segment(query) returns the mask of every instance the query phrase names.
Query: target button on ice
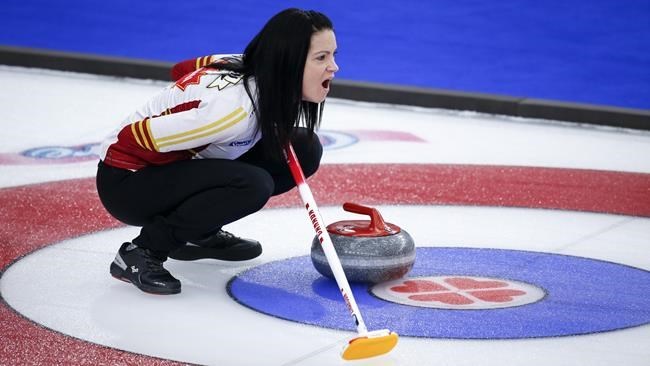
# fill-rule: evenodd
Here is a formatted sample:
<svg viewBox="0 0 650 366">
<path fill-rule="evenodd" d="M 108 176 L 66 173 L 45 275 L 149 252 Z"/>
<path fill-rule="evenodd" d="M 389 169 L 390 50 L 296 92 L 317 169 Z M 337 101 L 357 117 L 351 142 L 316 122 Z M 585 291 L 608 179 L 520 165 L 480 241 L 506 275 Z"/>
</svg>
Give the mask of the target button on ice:
<svg viewBox="0 0 650 366">
<path fill-rule="evenodd" d="M 545 297 L 545 291 L 537 286 L 521 282 L 503 279 L 469 276 L 431 276 L 405 279 L 381 283 L 372 287 L 371 291 L 375 296 L 388 301 L 405 305 L 421 307 L 449 309 L 487 309 L 513 307 L 537 302 Z"/>
</svg>

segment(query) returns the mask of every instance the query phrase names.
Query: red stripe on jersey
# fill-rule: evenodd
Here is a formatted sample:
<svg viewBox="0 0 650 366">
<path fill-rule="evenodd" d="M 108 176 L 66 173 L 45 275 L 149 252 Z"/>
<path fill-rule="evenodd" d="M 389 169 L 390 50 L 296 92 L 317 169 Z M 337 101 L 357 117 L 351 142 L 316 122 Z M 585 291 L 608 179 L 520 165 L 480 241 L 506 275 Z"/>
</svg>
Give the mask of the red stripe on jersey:
<svg viewBox="0 0 650 366">
<path fill-rule="evenodd" d="M 110 146 L 104 161 L 107 164 L 115 167 L 136 170 L 149 165 L 160 165 L 175 161 L 190 159 L 198 152 L 204 149 L 207 145 L 190 150 L 174 151 L 162 153 L 157 150 L 159 150 L 152 136 L 150 127 L 151 119 L 146 117 L 144 120 L 133 123 L 124 127 L 118 134 L 118 141 Z M 201 100 L 193 100 L 168 108 L 157 116 L 161 116 L 186 111 L 199 107 Z"/>
<path fill-rule="evenodd" d="M 198 107 L 201 102 L 200 100 L 194 100 L 184 103 L 183 103 L 169 109 L 168 109 L 170 114 L 186 111 L 191 109 L 198 108 Z"/>
<path fill-rule="evenodd" d="M 137 129 L 137 123 L 133 123 L 121 130 L 120 133 L 124 132 L 128 127 L 130 130 L 130 136 L 134 138 L 133 139 L 140 147 L 144 148 L 144 145 L 141 140 L 138 134 Z"/>
<path fill-rule="evenodd" d="M 150 150 L 151 150 L 151 146 L 144 136 L 143 127 L 143 121 L 138 121 L 136 122 L 131 124 L 130 132 L 132 133 L 135 139 L 139 146 L 145 149 Z M 146 121 L 147 119 L 143 120 Z"/>
<path fill-rule="evenodd" d="M 145 118 L 142 122 L 139 123 L 140 131 L 143 140 L 145 145 L 145 148 L 151 151 L 158 151 L 157 147 L 154 142 L 152 138 L 149 123 L 150 125 L 150 120 L 149 118 Z"/>
<path fill-rule="evenodd" d="M 135 147 L 144 148 L 144 145 L 141 140 L 137 133 L 137 123 L 133 123 L 135 124 L 128 125 L 121 129 L 118 135 L 118 143 L 126 145 Z"/>
<path fill-rule="evenodd" d="M 132 132 L 132 124 L 124 127 L 118 134 L 118 141 L 109 147 L 106 156 L 103 161 L 110 166 L 126 169 L 137 170 L 144 167 L 154 165 L 163 165 L 175 161 L 191 159 L 196 152 L 186 150 L 166 152 L 164 153 L 149 150 L 142 146 L 143 141 L 137 142 L 136 137 Z M 139 131 L 139 128 L 134 129 Z M 199 151 L 201 149 L 194 149 Z"/>
</svg>

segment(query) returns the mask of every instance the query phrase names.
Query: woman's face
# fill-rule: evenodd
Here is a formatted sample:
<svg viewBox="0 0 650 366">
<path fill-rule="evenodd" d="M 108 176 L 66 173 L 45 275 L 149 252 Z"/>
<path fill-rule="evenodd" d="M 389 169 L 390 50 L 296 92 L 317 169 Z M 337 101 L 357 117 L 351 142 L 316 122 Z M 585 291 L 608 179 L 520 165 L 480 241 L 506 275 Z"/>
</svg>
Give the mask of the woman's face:
<svg viewBox="0 0 650 366">
<path fill-rule="evenodd" d="M 330 89 L 330 83 L 334 76 L 335 72 L 339 70 L 335 60 L 335 54 L 337 47 L 335 36 L 333 30 L 323 30 L 312 34 L 310 46 L 307 56 L 304 72 L 302 86 L 302 100 L 317 103 L 324 101 Z"/>
</svg>

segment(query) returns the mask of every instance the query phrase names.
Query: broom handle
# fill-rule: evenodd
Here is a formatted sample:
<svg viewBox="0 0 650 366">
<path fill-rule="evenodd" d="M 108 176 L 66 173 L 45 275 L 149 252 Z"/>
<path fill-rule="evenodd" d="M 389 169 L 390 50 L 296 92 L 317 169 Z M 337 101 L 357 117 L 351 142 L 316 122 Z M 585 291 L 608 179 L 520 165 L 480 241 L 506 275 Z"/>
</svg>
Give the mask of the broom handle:
<svg viewBox="0 0 650 366">
<path fill-rule="evenodd" d="M 306 182 L 304 174 L 291 144 L 288 144 L 286 148 L 287 161 L 300 195 L 316 233 L 340 291 L 347 306 L 355 322 L 357 328 L 357 332 L 361 335 L 368 333 L 367 329 L 346 277 L 339 258 L 336 252 L 323 220 L 310 189 Z"/>
</svg>

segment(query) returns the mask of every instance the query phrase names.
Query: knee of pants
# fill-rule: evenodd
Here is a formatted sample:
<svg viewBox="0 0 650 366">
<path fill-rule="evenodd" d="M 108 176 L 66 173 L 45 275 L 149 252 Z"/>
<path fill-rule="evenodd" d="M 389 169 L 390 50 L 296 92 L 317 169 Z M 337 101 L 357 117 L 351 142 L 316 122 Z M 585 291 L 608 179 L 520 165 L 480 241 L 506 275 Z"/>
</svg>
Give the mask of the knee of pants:
<svg viewBox="0 0 650 366">
<path fill-rule="evenodd" d="M 304 173 L 307 177 L 313 175 L 319 168 L 323 150 L 322 145 L 317 134 L 309 135 L 306 129 L 300 128 L 296 133 L 292 140 L 292 144 L 295 150 Z"/>
<path fill-rule="evenodd" d="M 245 197 L 250 208 L 254 210 L 257 209 L 261 209 L 267 202 L 274 192 L 275 186 L 272 176 L 265 170 L 251 165 L 247 171 L 242 173 L 245 181 L 244 184 L 245 188 L 242 197 Z"/>
</svg>

